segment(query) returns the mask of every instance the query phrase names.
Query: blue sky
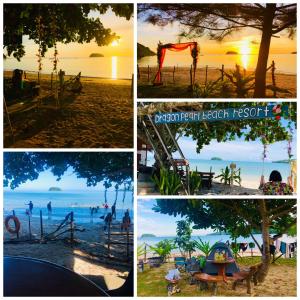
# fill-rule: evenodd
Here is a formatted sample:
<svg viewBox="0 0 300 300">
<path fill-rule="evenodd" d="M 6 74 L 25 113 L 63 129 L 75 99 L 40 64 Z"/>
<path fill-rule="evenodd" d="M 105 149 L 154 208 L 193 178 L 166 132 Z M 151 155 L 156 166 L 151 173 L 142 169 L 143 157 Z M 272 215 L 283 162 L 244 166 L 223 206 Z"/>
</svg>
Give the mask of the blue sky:
<svg viewBox="0 0 300 300">
<path fill-rule="evenodd" d="M 209 160 L 213 157 L 219 157 L 225 160 L 231 160 L 234 158 L 235 161 L 247 161 L 260 162 L 262 159 L 262 155 L 263 147 L 260 139 L 248 142 L 243 139 L 245 138 L 237 138 L 233 141 L 224 142 L 220 143 L 213 139 L 210 144 L 203 147 L 200 153 L 196 153 L 196 141 L 194 141 L 189 137 L 181 137 L 178 142 L 186 158 L 191 159 L 205 159 Z M 285 159 L 288 159 L 287 152 L 287 141 L 280 141 L 282 142 L 277 142 L 268 146 L 267 151 L 267 156 L 266 161 L 273 161 Z M 295 158 L 297 158 L 297 151 L 296 147 L 297 143 L 297 130 L 294 130 L 292 148 L 292 152 Z M 282 121 L 283 126 L 287 126 L 287 121 Z M 153 156 L 154 155 L 150 153 L 149 157 L 150 161 Z M 175 152 L 174 157 L 180 157 Z"/>
<path fill-rule="evenodd" d="M 94 191 L 104 191 L 105 189 L 103 183 L 99 183 L 94 187 L 86 187 L 86 179 L 81 178 L 77 178 L 73 171 L 70 167 L 63 176 L 60 181 L 57 181 L 57 177 L 53 176 L 53 174 L 49 171 L 41 172 L 37 180 L 32 181 L 28 181 L 14 190 L 17 191 L 48 191 L 49 187 L 58 187 L 65 191 L 79 191 L 83 192 Z M 3 190 L 9 191 L 11 188 L 7 187 Z M 114 184 L 109 190 L 114 191 Z M 119 188 L 122 189 L 122 186 Z"/>
<path fill-rule="evenodd" d="M 150 199 L 138 199 L 137 215 L 137 219 L 138 225 L 137 224 L 138 232 L 138 237 L 145 233 L 149 233 L 153 234 L 157 236 L 176 236 L 176 221 L 183 219 L 177 216 L 178 217 L 171 216 L 164 214 L 157 213 L 152 210 L 152 207 L 156 204 L 156 200 Z M 200 230 L 193 230 L 193 235 L 205 235 L 214 231 L 207 229 Z"/>
</svg>

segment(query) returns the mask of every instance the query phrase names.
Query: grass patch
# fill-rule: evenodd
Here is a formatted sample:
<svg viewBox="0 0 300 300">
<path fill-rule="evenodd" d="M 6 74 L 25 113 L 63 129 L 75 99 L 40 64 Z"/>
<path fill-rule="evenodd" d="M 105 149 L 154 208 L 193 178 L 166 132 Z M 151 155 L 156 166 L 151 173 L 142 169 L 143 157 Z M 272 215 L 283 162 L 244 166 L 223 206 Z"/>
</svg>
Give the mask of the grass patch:
<svg viewBox="0 0 300 300">
<path fill-rule="evenodd" d="M 148 85 L 138 85 L 138 91 L 137 89 L 138 97 L 139 98 L 189 98 L 193 97 L 193 94 L 189 86 L 190 85 L 181 85 L 175 84 L 156 86 L 150 85 L 146 84 Z"/>
</svg>

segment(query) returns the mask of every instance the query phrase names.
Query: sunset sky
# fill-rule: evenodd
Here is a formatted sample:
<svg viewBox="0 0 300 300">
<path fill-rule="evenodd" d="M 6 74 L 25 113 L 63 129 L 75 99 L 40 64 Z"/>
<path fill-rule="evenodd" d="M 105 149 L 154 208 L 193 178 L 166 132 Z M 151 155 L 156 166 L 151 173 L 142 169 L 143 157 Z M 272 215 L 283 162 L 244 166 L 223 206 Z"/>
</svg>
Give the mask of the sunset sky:
<svg viewBox="0 0 300 300">
<path fill-rule="evenodd" d="M 254 29 L 248 28 L 235 33 L 221 42 L 214 41 L 204 37 L 197 39 L 192 39 L 199 43 L 201 54 L 224 54 L 228 51 L 235 51 L 244 54 L 257 54 L 260 40 L 261 32 Z M 156 50 L 157 44 L 160 40 L 163 43 L 174 43 L 179 42 L 178 37 L 180 27 L 179 23 L 176 22 L 171 25 L 168 25 L 164 27 L 155 26 L 151 24 L 143 22 L 139 19 L 138 24 L 138 42 L 148 47 L 154 51 Z M 292 40 L 288 38 L 284 34 L 279 38 L 273 38 L 272 41 L 270 54 L 287 54 L 296 51 L 297 44 L 296 37 Z M 180 54 L 180 53 L 170 52 L 169 55 Z"/>
<path fill-rule="evenodd" d="M 72 43 L 64 45 L 65 44 L 58 44 L 58 51 L 60 57 L 87 57 L 94 52 L 103 54 L 105 56 L 133 56 L 133 17 L 128 21 L 124 18 L 116 17 L 114 13 L 109 10 L 106 14 L 102 15 L 95 12 L 91 13 L 91 17 L 100 17 L 101 21 L 106 28 L 111 28 L 112 32 L 115 32 L 120 38 L 118 44 L 115 43 L 112 45 L 100 47 L 94 42 L 82 44 Z M 24 38 L 24 42 L 26 54 L 27 57 L 33 57 L 37 52 L 38 48 L 36 44 L 32 41 L 25 37 Z M 52 52 L 51 48 L 46 54 L 46 57 L 52 56 Z"/>
</svg>

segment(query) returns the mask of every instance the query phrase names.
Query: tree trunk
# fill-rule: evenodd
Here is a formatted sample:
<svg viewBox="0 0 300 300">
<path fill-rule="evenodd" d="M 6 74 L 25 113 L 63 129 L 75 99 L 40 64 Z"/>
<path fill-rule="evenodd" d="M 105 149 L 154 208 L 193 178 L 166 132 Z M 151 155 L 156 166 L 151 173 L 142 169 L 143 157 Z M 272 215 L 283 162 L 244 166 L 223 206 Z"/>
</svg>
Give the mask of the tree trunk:
<svg viewBox="0 0 300 300">
<path fill-rule="evenodd" d="M 270 4 L 266 4 L 265 13 L 264 13 L 262 33 L 261 41 L 260 45 L 258 59 L 255 74 L 255 83 L 254 98 L 266 98 L 266 72 L 269 54 L 271 40 L 272 34 L 272 27 L 273 21 L 275 14 L 276 8 L 276 4 L 272 3 Z"/>
<path fill-rule="evenodd" d="M 269 225 L 269 219 L 267 213 L 266 203 L 264 199 L 258 200 L 259 202 L 259 212 L 261 216 L 262 220 L 261 226 L 262 232 L 263 247 L 262 256 L 262 262 L 263 264 L 259 271 L 258 276 L 258 281 L 262 283 L 265 279 L 268 273 L 270 264 L 270 246 Z"/>
</svg>

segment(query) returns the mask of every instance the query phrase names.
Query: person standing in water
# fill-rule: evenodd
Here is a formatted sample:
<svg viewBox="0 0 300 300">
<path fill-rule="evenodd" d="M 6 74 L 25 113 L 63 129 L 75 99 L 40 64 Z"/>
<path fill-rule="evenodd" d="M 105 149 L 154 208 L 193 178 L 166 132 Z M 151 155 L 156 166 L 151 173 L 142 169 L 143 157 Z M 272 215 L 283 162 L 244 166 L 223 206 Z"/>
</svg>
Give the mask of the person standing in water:
<svg viewBox="0 0 300 300">
<path fill-rule="evenodd" d="M 33 209 L 33 205 L 32 201 L 28 201 L 30 202 L 28 204 L 24 204 L 29 206 L 29 212 L 31 216 L 32 214 Z"/>
<path fill-rule="evenodd" d="M 47 205 L 48 217 L 50 219 L 51 219 L 52 213 L 52 205 L 50 200 Z"/>
</svg>

